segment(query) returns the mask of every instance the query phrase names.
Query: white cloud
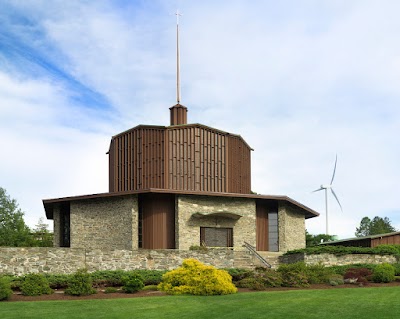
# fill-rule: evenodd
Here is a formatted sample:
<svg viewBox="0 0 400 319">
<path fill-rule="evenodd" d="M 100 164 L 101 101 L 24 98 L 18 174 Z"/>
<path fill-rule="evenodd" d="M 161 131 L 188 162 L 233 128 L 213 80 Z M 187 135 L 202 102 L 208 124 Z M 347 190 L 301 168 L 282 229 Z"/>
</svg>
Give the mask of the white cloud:
<svg viewBox="0 0 400 319">
<path fill-rule="evenodd" d="M 400 27 L 397 15 L 400 5 L 395 1 L 303 1 L 279 2 L 180 2 L 179 7 L 184 14 L 181 20 L 182 101 L 189 109 L 189 121 L 202 123 L 242 135 L 255 150 L 253 154 L 253 191 L 270 194 L 285 194 L 321 212 L 321 217 L 307 221 L 310 233 L 323 233 L 325 228 L 323 193 L 309 193 L 330 180 L 336 152 L 338 156 L 338 167 L 334 186 L 344 208 L 343 214 L 331 198 L 331 231 L 342 237 L 351 237 L 362 216 L 388 216 L 400 228 L 399 208 L 396 185 L 399 178 L 400 141 L 397 137 L 400 126 L 399 102 L 400 46 L 397 39 Z M 19 14 L 28 16 L 32 24 L 27 30 L 23 24 L 16 28 L 24 41 L 30 44 L 88 90 L 99 93 L 109 104 L 109 108 L 84 107 L 73 98 L 77 93 L 62 81 L 26 72 L 6 74 L 6 67 L 0 75 L 0 99 L 7 102 L 0 107 L 0 133 L 8 138 L 0 142 L 13 156 L 2 159 L 1 182 L 35 221 L 44 213 L 36 202 L 43 198 L 107 191 L 107 150 L 110 136 L 138 124 L 168 124 L 168 108 L 175 103 L 175 27 L 172 13 L 177 8 L 167 1 L 132 3 L 106 1 L 90 2 L 72 1 L 36 2 L 9 3 Z M 30 29 L 41 30 L 31 36 Z"/>
</svg>

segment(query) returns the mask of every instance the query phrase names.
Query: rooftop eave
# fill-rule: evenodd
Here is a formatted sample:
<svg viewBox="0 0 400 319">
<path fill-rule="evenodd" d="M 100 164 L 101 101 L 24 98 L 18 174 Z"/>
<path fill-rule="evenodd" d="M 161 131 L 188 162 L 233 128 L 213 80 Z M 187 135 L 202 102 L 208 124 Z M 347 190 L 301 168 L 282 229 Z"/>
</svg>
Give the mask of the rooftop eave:
<svg viewBox="0 0 400 319">
<path fill-rule="evenodd" d="M 108 193 L 103 193 L 68 197 L 49 199 L 44 199 L 43 204 L 46 212 L 46 216 L 49 220 L 53 218 L 53 210 L 54 204 L 59 203 L 100 198 L 114 197 L 148 193 L 160 193 L 182 195 L 209 196 L 222 197 L 232 197 L 256 199 L 267 200 L 275 200 L 289 203 L 301 209 L 304 213 L 306 219 L 320 216 L 319 213 L 304 205 L 286 196 L 274 195 L 245 194 L 233 193 L 211 192 L 183 191 L 177 190 L 163 189 L 150 188 L 142 190 Z"/>
</svg>

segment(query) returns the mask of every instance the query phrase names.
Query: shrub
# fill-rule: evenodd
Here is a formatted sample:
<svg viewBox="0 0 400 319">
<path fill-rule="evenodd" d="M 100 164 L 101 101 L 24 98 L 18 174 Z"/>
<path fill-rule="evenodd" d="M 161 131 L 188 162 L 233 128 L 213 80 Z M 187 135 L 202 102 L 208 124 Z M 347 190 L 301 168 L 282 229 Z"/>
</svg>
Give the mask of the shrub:
<svg viewBox="0 0 400 319">
<path fill-rule="evenodd" d="M 136 270 L 135 272 L 139 274 L 142 278 L 145 285 L 157 285 L 162 281 L 162 277 L 166 272 L 167 271 L 155 270 Z"/>
<path fill-rule="evenodd" d="M 334 273 L 339 274 L 344 276 L 344 275 L 349 269 L 353 269 L 364 268 L 369 269 L 371 272 L 372 273 L 377 265 L 373 264 L 350 264 L 352 265 L 333 266 L 327 267 L 328 269 Z"/>
<path fill-rule="evenodd" d="M 189 250 L 194 251 L 201 251 L 205 252 L 208 251 L 208 247 L 204 245 L 193 245 L 189 247 Z"/>
<path fill-rule="evenodd" d="M 121 288 L 127 293 L 134 293 L 142 289 L 144 286 L 142 277 L 137 273 L 133 273 L 123 278 L 124 286 Z"/>
<path fill-rule="evenodd" d="M 274 270 L 262 267 L 257 267 L 251 277 L 247 277 L 239 281 L 237 285 L 242 288 L 248 288 L 256 290 L 264 290 L 267 288 L 276 287 L 280 287 L 282 284 L 282 278 L 280 273 Z"/>
<path fill-rule="evenodd" d="M 334 274 L 330 275 L 327 282 L 331 285 L 333 286 L 342 285 L 344 284 L 344 280 L 342 275 L 337 274 Z"/>
<path fill-rule="evenodd" d="M 263 290 L 265 290 L 265 287 L 262 282 L 258 281 L 256 278 L 252 277 L 247 277 L 237 282 L 237 287 L 243 288 L 247 288 L 260 291 Z"/>
<path fill-rule="evenodd" d="M 145 286 L 144 286 L 142 290 L 147 291 L 156 291 L 158 290 L 157 285 L 147 285 Z"/>
<path fill-rule="evenodd" d="M 11 285 L 10 283 L 10 279 L 5 277 L 0 277 L 0 301 L 3 300 L 7 300 L 11 297 L 12 293 Z"/>
<path fill-rule="evenodd" d="M 379 264 L 375 269 L 373 274 L 372 279 L 375 282 L 382 282 L 386 283 L 391 282 L 395 280 L 395 268 L 391 265 L 387 263 L 382 263 L 384 264 Z"/>
<path fill-rule="evenodd" d="M 114 293 L 118 292 L 118 289 L 114 287 L 106 287 L 104 291 L 104 293 L 108 294 L 110 293 Z"/>
<path fill-rule="evenodd" d="M 293 254 L 302 253 L 310 255 L 320 254 L 324 254 L 324 253 L 337 255 L 354 254 L 368 254 L 385 255 L 389 255 L 400 256 L 400 245 L 380 245 L 376 247 L 372 248 L 368 247 L 350 247 L 344 246 L 322 245 L 317 245 L 319 246 L 310 247 L 303 249 L 294 250 L 286 252 L 285 255 L 289 255 Z"/>
<path fill-rule="evenodd" d="M 81 269 L 72 275 L 68 281 L 68 287 L 65 291 L 65 294 L 80 296 L 88 295 L 96 293 L 96 290 L 92 288 L 92 280 L 91 276 L 87 272 L 87 270 L 83 269 Z"/>
<path fill-rule="evenodd" d="M 395 263 L 397 264 L 393 264 L 393 265 L 395 269 L 395 276 L 400 276 L 400 263 Z"/>
<path fill-rule="evenodd" d="M 26 275 L 20 287 L 22 294 L 28 296 L 38 296 L 44 294 L 50 294 L 54 291 L 50 288 L 49 284 L 47 280 L 43 275 L 39 274 L 30 274 Z"/>
<path fill-rule="evenodd" d="M 145 285 L 155 285 L 159 284 L 162 280 L 162 275 L 167 271 L 155 270 L 137 270 L 133 271 L 113 270 L 105 270 L 103 271 L 96 271 L 90 274 L 93 280 L 93 285 L 96 287 L 120 286 L 125 285 L 123 281 L 125 277 L 129 276 L 130 274 L 135 273 L 139 274 L 142 278 Z"/>
<path fill-rule="evenodd" d="M 308 287 L 309 285 L 307 272 L 307 268 L 304 262 L 297 262 L 299 263 L 288 264 L 284 264 L 279 266 L 278 271 L 282 277 L 282 286 L 287 287 Z"/>
<path fill-rule="evenodd" d="M 50 288 L 55 289 L 65 288 L 67 287 L 69 278 L 71 278 L 71 275 L 59 274 L 46 274 L 44 275 L 47 280 L 49 284 Z"/>
<path fill-rule="evenodd" d="M 93 281 L 93 286 L 98 287 L 115 286 L 119 286 L 123 285 L 123 279 L 127 274 L 127 272 L 122 270 L 104 270 L 100 271 L 96 271 L 90 274 Z"/>
<path fill-rule="evenodd" d="M 250 270 L 246 269 L 238 268 L 228 268 L 224 269 L 226 271 L 231 275 L 233 283 L 234 282 L 238 282 L 246 278 L 251 277 L 254 275 L 254 272 Z"/>
<path fill-rule="evenodd" d="M 169 294 L 181 294 L 204 295 L 219 295 L 236 293 L 237 289 L 232 282 L 232 278 L 225 270 L 219 270 L 214 267 L 205 265 L 195 259 L 187 259 L 183 261 L 182 266 L 163 275 L 163 281 L 158 285 L 158 289 L 166 292 Z"/>
<path fill-rule="evenodd" d="M 344 275 L 345 282 L 347 280 L 357 279 L 356 282 L 359 283 L 366 284 L 371 278 L 372 272 L 370 269 L 366 268 L 349 268 Z"/>
<path fill-rule="evenodd" d="M 308 280 L 309 284 L 319 284 L 326 283 L 331 275 L 333 274 L 333 271 L 327 267 L 321 264 L 315 264 L 317 265 L 312 265 L 306 266 L 306 273 Z"/>
</svg>

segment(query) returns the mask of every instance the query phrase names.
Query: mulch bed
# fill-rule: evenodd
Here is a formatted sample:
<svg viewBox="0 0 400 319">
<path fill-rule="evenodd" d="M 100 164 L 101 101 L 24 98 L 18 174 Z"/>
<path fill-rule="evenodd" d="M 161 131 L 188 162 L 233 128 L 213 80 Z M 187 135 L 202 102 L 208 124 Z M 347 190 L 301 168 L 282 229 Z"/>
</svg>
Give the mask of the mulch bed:
<svg viewBox="0 0 400 319">
<path fill-rule="evenodd" d="M 60 300 L 79 300 L 102 299 L 132 298 L 149 297 L 158 297 L 167 295 L 163 292 L 157 291 L 142 291 L 132 294 L 127 294 L 122 292 L 110 293 L 106 294 L 103 289 L 98 289 L 97 293 L 89 296 L 73 296 L 67 295 L 62 291 L 55 291 L 52 295 L 30 296 L 25 296 L 20 293 L 14 293 L 9 300 L 3 302 L 33 301 Z M 366 285 L 360 286 L 356 284 L 348 284 L 337 286 L 332 286 L 324 284 L 320 284 L 312 285 L 307 288 L 286 288 L 288 287 L 270 288 L 263 291 L 278 291 L 299 290 L 322 289 L 335 289 L 373 287 L 391 287 L 395 286 L 400 287 L 400 282 L 393 282 L 391 283 L 382 284 L 374 283 L 369 283 Z M 238 288 L 238 293 L 254 292 L 254 290 L 242 288 Z"/>
</svg>

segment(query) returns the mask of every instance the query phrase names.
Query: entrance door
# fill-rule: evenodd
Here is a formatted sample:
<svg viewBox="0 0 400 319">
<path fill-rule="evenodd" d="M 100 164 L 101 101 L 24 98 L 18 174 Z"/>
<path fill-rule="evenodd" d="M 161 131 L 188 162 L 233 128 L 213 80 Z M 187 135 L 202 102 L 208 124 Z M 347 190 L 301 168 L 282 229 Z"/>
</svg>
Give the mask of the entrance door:
<svg viewBox="0 0 400 319">
<path fill-rule="evenodd" d="M 200 227 L 200 244 L 203 244 L 208 247 L 233 247 L 233 228 L 222 228 L 204 227 Z"/>
</svg>

